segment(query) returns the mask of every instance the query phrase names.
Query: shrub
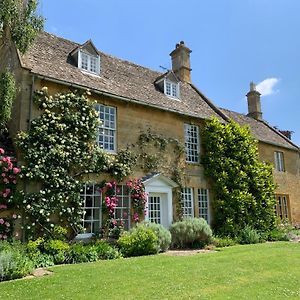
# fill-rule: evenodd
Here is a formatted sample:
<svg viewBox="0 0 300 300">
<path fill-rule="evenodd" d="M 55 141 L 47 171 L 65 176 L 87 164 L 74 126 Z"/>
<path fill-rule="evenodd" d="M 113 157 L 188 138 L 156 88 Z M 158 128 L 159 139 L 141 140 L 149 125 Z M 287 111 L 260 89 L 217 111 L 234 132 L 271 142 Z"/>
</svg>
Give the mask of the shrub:
<svg viewBox="0 0 300 300">
<path fill-rule="evenodd" d="M 65 262 L 66 260 L 66 255 L 70 247 L 71 246 L 67 243 L 63 241 L 59 240 L 48 240 L 48 241 L 44 243 L 44 249 L 45 253 L 53 256 L 55 265 L 56 264 L 60 264 Z"/>
<path fill-rule="evenodd" d="M 97 252 L 95 248 L 92 245 L 80 243 L 76 243 L 71 245 L 68 251 L 67 255 L 67 259 L 66 259 L 68 263 L 75 263 L 92 262 L 97 260 L 98 258 Z"/>
<path fill-rule="evenodd" d="M 126 257 L 133 256 L 147 255 L 154 254 L 158 252 L 158 239 L 154 232 L 149 228 L 148 228 L 143 224 L 139 224 L 128 232 L 124 232 L 119 239 L 118 244 L 120 248 L 121 253 Z"/>
<path fill-rule="evenodd" d="M 170 246 L 171 242 L 171 235 L 170 231 L 166 229 L 166 228 L 159 224 L 148 222 L 144 222 L 145 226 L 152 230 L 154 232 L 158 239 L 158 252 L 163 252 L 167 251 Z"/>
<path fill-rule="evenodd" d="M 97 253 L 98 259 L 113 259 L 120 258 L 121 256 L 118 250 L 106 242 L 102 240 L 98 240 L 100 241 L 96 241 L 93 247 Z"/>
<path fill-rule="evenodd" d="M 64 241 L 67 240 L 68 231 L 67 228 L 63 227 L 59 225 L 55 225 L 52 232 L 53 238 L 55 239 Z"/>
<path fill-rule="evenodd" d="M 28 274 L 32 271 L 34 266 L 32 261 L 27 257 L 26 252 L 24 246 L 17 242 L 10 244 L 6 242 L 0 242 L 0 281 L 13 279 L 20 278 Z"/>
<path fill-rule="evenodd" d="M 281 230 L 277 228 L 271 230 L 267 235 L 266 239 L 269 241 L 288 241 L 289 239 L 288 234 Z"/>
<path fill-rule="evenodd" d="M 249 226 L 245 226 L 241 231 L 238 237 L 238 242 L 241 244 L 255 244 L 260 242 L 261 238 L 261 236 L 256 230 Z"/>
<path fill-rule="evenodd" d="M 212 237 L 212 232 L 210 227 L 204 219 L 200 218 L 188 218 L 182 221 L 174 223 L 170 226 L 170 230 L 172 237 L 172 246 L 176 248 L 188 248 L 203 247 L 209 243 Z"/>
<path fill-rule="evenodd" d="M 213 245 L 219 248 L 225 247 L 232 246 L 237 244 L 236 240 L 229 237 L 214 237 L 213 240 Z"/>
</svg>

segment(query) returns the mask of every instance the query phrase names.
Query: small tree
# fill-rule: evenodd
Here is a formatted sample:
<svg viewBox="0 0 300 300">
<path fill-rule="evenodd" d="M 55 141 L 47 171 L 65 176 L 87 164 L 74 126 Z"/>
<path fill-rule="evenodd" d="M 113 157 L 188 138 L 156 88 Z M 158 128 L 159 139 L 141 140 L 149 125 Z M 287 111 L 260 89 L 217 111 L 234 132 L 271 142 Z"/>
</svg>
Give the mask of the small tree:
<svg viewBox="0 0 300 300">
<path fill-rule="evenodd" d="M 0 0 L 0 38 L 4 38 L 4 43 L 8 39 L 12 39 L 21 53 L 25 53 L 26 51 L 33 41 L 38 33 L 43 29 L 44 19 L 36 14 L 36 10 L 38 5 L 38 0 Z"/>
<path fill-rule="evenodd" d="M 217 233 L 221 235 L 225 235 L 236 236 L 240 230 L 246 226 L 250 226 L 262 232 L 265 232 L 273 228 L 275 221 L 274 205 L 275 207 L 274 186 L 271 166 L 259 160 L 258 155 L 257 141 L 252 137 L 248 127 L 242 127 L 232 121 L 227 124 L 222 124 L 218 120 L 214 119 L 207 123 L 204 132 L 204 143 L 205 152 L 203 159 L 206 175 L 212 180 L 215 197 L 213 204 L 214 212 L 214 228 Z"/>
</svg>

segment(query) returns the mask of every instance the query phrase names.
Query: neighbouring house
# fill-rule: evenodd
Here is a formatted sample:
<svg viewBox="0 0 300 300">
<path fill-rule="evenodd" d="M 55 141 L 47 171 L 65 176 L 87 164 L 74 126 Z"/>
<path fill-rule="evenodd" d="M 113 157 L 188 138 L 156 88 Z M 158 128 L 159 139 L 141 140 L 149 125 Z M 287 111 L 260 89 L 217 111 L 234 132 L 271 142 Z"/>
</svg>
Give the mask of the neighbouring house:
<svg viewBox="0 0 300 300">
<path fill-rule="evenodd" d="M 180 172 L 183 185 L 180 195 L 183 207 L 183 216 L 203 217 L 210 223 L 213 218 L 212 209 L 213 195 L 209 181 L 205 178 L 203 167 L 200 162 L 200 156 L 203 150 L 201 135 L 206 120 L 214 117 L 225 123 L 231 118 L 242 125 L 249 125 L 253 135 L 259 142 L 259 154 L 261 159 L 271 162 L 274 166 L 274 177 L 277 184 L 276 193 L 277 204 L 275 208 L 278 216 L 283 219 L 288 219 L 295 224 L 300 224 L 300 171 L 299 148 L 288 138 L 263 120 L 260 104 L 260 95 L 252 84 L 247 95 L 249 111 L 246 115 L 219 108 L 194 86 L 191 79 L 190 49 L 181 41 L 170 54 L 172 62 L 172 70 L 162 73 L 111 56 L 97 50 L 91 41 L 80 44 L 43 32 L 37 38 L 27 53 L 23 57 L 16 51 L 13 45 L 8 45 L 0 50 L 0 72 L 9 65 L 14 71 L 20 90 L 14 105 L 13 116 L 10 126 L 10 133 L 13 138 L 20 131 L 28 130 L 31 120 L 39 114 L 32 101 L 33 92 L 47 85 L 50 94 L 74 88 L 90 90 L 92 98 L 97 101 L 96 108 L 103 123 L 96 142 L 113 155 L 122 149 L 136 146 L 141 134 L 147 133 L 165 140 L 184 144 L 185 150 L 184 160 L 179 162 L 172 148 L 164 158 L 164 165 L 157 166 L 152 160 L 162 155 L 154 144 L 149 144 L 147 166 L 137 166 L 131 177 L 142 178 L 148 197 L 148 207 L 146 219 L 162 224 L 167 227 L 177 218 L 178 198 L 175 191 L 179 186 L 175 176 Z M 91 233 L 98 231 L 102 224 L 101 194 L 93 184 L 87 184 L 82 194 L 86 213 L 83 225 Z M 119 202 L 116 211 L 116 217 L 124 221 L 126 228 L 130 228 L 132 221 L 128 188 L 121 182 L 118 191 Z M 98 177 L 90 177 L 91 181 L 96 181 Z"/>
</svg>

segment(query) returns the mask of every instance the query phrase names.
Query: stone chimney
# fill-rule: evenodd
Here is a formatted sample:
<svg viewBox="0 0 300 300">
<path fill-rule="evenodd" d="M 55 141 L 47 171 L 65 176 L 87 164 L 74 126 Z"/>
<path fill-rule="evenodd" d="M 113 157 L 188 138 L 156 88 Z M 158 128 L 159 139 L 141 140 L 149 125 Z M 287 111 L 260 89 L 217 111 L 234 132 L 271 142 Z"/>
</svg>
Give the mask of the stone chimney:
<svg viewBox="0 0 300 300">
<path fill-rule="evenodd" d="M 252 81 L 250 84 L 250 90 L 247 94 L 248 108 L 248 116 L 258 120 L 262 120 L 262 116 L 261 105 L 260 96 L 261 94 L 256 90 L 256 86 Z"/>
<path fill-rule="evenodd" d="M 176 48 L 170 53 L 170 55 L 172 59 L 172 69 L 176 75 L 181 81 L 191 83 L 191 77 L 190 58 L 190 54 L 192 51 L 187 47 L 185 45 L 183 41 L 182 41 L 178 44 L 176 44 Z"/>
</svg>

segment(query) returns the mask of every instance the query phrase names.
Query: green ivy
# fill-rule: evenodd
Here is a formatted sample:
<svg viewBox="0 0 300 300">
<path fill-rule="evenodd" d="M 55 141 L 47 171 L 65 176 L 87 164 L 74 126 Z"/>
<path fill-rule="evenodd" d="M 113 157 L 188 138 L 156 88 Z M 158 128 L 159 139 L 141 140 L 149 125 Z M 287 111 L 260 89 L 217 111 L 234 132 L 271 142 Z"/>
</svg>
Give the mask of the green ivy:
<svg viewBox="0 0 300 300">
<path fill-rule="evenodd" d="M 6 71 L 0 75 L 0 108 L 1 106 L 0 113 L 0 134 L 6 127 L 6 123 L 10 120 L 11 116 L 12 105 L 16 95 L 16 85 L 14 77 L 12 73 L 8 71 Z"/>
<path fill-rule="evenodd" d="M 242 127 L 232 121 L 227 124 L 222 124 L 218 120 L 214 119 L 207 122 L 204 132 L 203 142 L 205 153 L 202 161 L 204 165 L 206 175 L 212 180 L 215 196 L 213 204 L 214 210 L 214 226 L 215 230 L 219 235 L 230 236 L 236 236 L 246 226 L 250 226 L 255 229 L 262 232 L 266 232 L 272 229 L 275 223 L 275 215 L 274 211 L 275 201 L 274 192 L 275 186 L 273 181 L 272 170 L 271 166 L 259 160 L 258 155 L 257 141 L 252 136 L 248 127 Z"/>
<path fill-rule="evenodd" d="M 10 34 L 12 39 L 21 53 L 25 53 L 28 48 L 32 43 L 38 33 L 43 29 L 44 19 L 36 14 L 36 10 L 38 5 L 38 0 L 30 0 L 26 1 L 22 0 L 0 0 L 0 24 L 2 24 L 0 32 L 0 37 L 5 36 L 3 37 L 8 38 L 7 33 L 8 31 Z"/>
</svg>

